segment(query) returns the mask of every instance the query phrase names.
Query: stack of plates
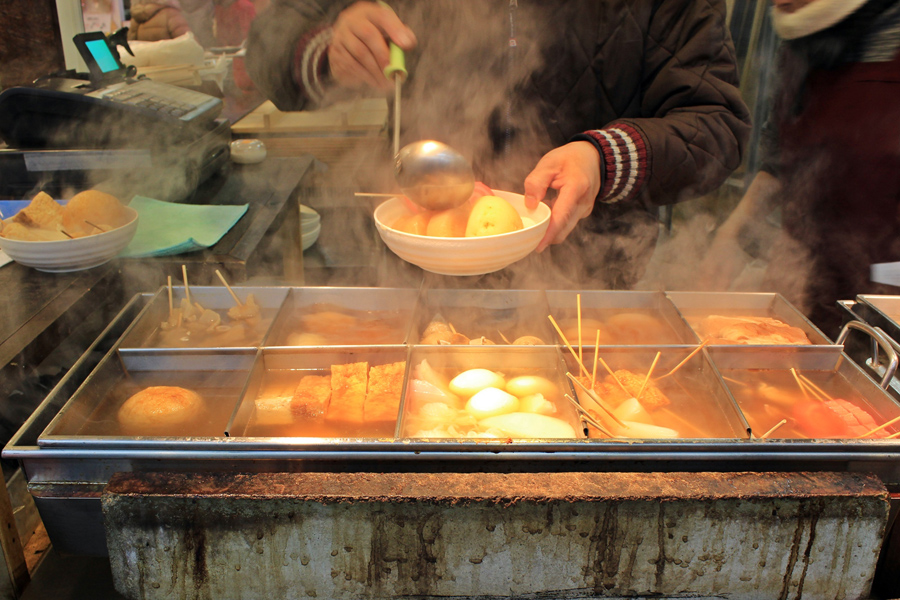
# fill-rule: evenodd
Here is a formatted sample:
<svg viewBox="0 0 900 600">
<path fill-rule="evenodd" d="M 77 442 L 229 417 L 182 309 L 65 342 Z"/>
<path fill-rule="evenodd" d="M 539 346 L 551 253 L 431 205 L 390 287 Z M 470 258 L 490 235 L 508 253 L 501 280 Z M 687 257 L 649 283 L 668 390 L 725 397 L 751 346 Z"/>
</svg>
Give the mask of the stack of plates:
<svg viewBox="0 0 900 600">
<path fill-rule="evenodd" d="M 309 207 L 301 204 L 300 207 L 300 228 L 302 249 L 305 250 L 315 243 L 318 238 L 321 231 L 321 217 L 316 211 Z"/>
</svg>

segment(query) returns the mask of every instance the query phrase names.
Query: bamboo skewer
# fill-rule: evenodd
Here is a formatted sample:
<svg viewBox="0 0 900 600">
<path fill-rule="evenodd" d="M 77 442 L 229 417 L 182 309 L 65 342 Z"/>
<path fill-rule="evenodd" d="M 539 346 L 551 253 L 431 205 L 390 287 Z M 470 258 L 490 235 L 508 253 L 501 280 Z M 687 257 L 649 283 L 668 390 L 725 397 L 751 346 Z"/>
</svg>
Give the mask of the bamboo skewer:
<svg viewBox="0 0 900 600">
<path fill-rule="evenodd" d="M 581 304 L 581 295 L 579 292 L 576 296 L 577 306 L 577 318 L 578 336 L 578 340 L 579 362 L 583 362 L 583 354 L 582 331 Z"/>
<path fill-rule="evenodd" d="M 900 432 L 897 432 L 886 437 L 885 439 L 894 439 L 898 437 L 900 437 Z"/>
<path fill-rule="evenodd" d="M 587 373 L 587 369 L 586 369 L 573 348 L 559 326 L 555 320 L 552 315 L 548 315 L 548 318 L 560 336 L 564 343 L 580 366 L 581 372 Z"/>
<path fill-rule="evenodd" d="M 70 239 L 74 239 L 74 236 L 73 236 L 66 231 L 60 227 L 59 230 L 61 233 Z"/>
<path fill-rule="evenodd" d="M 448 322 L 448 326 L 451 331 L 451 333 L 455 335 L 458 333 L 454 326 L 453 327 L 452 323 Z"/>
<path fill-rule="evenodd" d="M 631 397 L 631 393 L 624 385 L 608 365 L 603 358 L 599 358 L 599 361 L 606 370 L 628 397 Z"/>
<path fill-rule="evenodd" d="M 172 278 L 173 277 L 169 276 L 167 278 L 168 304 L 169 312 L 169 321 L 171 322 L 172 317 L 174 309 L 173 299 Z"/>
<path fill-rule="evenodd" d="M 860 436 L 857 436 L 857 438 L 864 438 L 869 436 L 874 433 L 892 425 L 900 421 L 900 417 L 897 417 L 877 427 Z"/>
<path fill-rule="evenodd" d="M 243 304 L 226 280 L 218 269 L 215 272 L 239 307 L 243 306 Z"/>
<path fill-rule="evenodd" d="M 598 349 L 599 345 L 600 335 L 600 330 L 598 327 L 596 335 L 596 339 L 594 349 L 595 354 L 594 359 L 592 373 L 591 384 L 591 388 L 593 388 L 595 384 L 596 380 L 596 373 L 598 361 L 599 353 Z"/>
<path fill-rule="evenodd" d="M 657 352 L 657 353 L 649 369 L 641 387 L 635 399 L 639 401 L 647 385 L 661 355 L 661 352 Z"/>
<path fill-rule="evenodd" d="M 402 194 L 393 193 L 395 194 L 387 193 L 358 193 L 354 193 L 354 197 L 362 197 L 385 198 L 392 198 L 400 196 Z"/>
<path fill-rule="evenodd" d="M 668 377 L 672 375 L 676 372 L 708 344 L 708 340 L 704 340 L 699 346 L 692 351 L 679 363 L 670 371 L 656 379 L 656 382 L 664 378 Z"/>
<path fill-rule="evenodd" d="M 790 370 L 796 382 L 800 388 L 804 396 L 804 398 L 808 400 L 810 398 L 810 394 L 807 389 L 807 387 L 804 383 L 800 378 L 793 366 Z M 818 401 L 819 399 L 817 396 L 816 398 Z"/>
<path fill-rule="evenodd" d="M 103 229 L 98 225 L 90 221 L 86 220 L 84 220 L 84 222 L 93 227 L 103 232 Z"/>
<path fill-rule="evenodd" d="M 574 376 L 570 372 L 566 372 L 567 377 L 577 385 L 602 409 L 619 425 L 623 428 L 627 426 L 614 414 L 612 410 L 594 391 L 589 389 Z"/>
<path fill-rule="evenodd" d="M 783 419 L 775 425 L 766 432 L 759 437 L 759 439 L 765 439 L 772 434 L 778 429 L 787 423 L 787 419 Z"/>
<path fill-rule="evenodd" d="M 574 399 L 568 394 L 564 394 L 564 397 L 569 400 L 583 418 L 591 425 L 598 429 L 602 433 L 612 438 L 615 437 L 604 427 L 585 409 Z"/>
<path fill-rule="evenodd" d="M 739 385 L 744 386 L 749 385 L 745 382 L 743 382 L 736 379 L 730 378 L 726 376 L 722 376 L 722 378 L 726 381 Z"/>
<path fill-rule="evenodd" d="M 511 343 L 508 338 L 498 329 L 498 333 L 503 340 L 507 345 L 512 345 L 512 341 Z"/>
<path fill-rule="evenodd" d="M 185 291 L 186 298 L 189 306 L 192 306 L 190 295 L 190 291 L 187 274 L 186 270 L 186 266 L 183 264 L 182 266 L 183 280 Z"/>
<path fill-rule="evenodd" d="M 825 399 L 829 400 L 833 400 L 835 399 L 813 382 L 807 377 L 802 374 L 798 373 L 799 377 L 811 388 L 819 394 Z"/>
</svg>

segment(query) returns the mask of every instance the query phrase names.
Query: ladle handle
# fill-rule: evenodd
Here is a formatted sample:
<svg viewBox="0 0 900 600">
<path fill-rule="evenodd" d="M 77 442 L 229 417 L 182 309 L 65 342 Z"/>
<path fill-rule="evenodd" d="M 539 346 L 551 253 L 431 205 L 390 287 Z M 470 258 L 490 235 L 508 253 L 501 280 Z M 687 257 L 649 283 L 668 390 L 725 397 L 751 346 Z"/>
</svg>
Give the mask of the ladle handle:
<svg viewBox="0 0 900 600">
<path fill-rule="evenodd" d="M 391 41 L 389 43 L 390 59 L 388 65 L 384 68 L 383 72 L 386 78 L 392 81 L 398 76 L 402 82 L 406 79 L 408 74 L 405 63 L 405 53 L 398 45 Z M 391 8 L 388 4 L 382 0 L 378 0 L 378 4 L 387 8 Z"/>
<path fill-rule="evenodd" d="M 405 54 L 403 50 L 393 42 L 389 42 L 390 56 L 390 63 L 383 69 L 384 74 L 388 79 L 393 81 L 396 77 L 400 77 L 400 81 L 404 81 L 407 77 L 408 73 L 405 64 Z"/>
</svg>

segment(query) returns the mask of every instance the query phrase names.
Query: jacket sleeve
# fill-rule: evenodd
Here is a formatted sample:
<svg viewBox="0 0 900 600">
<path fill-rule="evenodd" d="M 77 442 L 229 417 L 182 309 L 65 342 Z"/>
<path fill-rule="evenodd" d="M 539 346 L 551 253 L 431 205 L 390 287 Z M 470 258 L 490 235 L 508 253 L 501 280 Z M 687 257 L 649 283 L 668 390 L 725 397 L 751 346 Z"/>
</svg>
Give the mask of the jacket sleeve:
<svg viewBox="0 0 900 600">
<path fill-rule="evenodd" d="M 600 196 L 602 201 L 624 200 L 642 193 L 653 204 L 668 204 L 699 196 L 714 190 L 740 165 L 750 131 L 750 114 L 740 95 L 735 51 L 726 23 L 725 0 L 665 0 L 657 3 L 658 7 L 651 18 L 645 41 L 643 91 L 641 117 L 616 121 L 603 129 L 618 131 L 615 135 L 606 136 L 621 146 L 622 152 L 605 151 L 607 197 Z M 617 155 L 628 155 L 628 149 L 639 156 L 643 152 L 646 172 L 634 172 L 629 180 L 638 183 L 626 194 L 611 195 L 609 189 L 617 177 L 610 167 Z M 629 137 L 635 137 L 626 149 L 623 139 L 627 142 Z"/>
<path fill-rule="evenodd" d="M 312 66 L 318 76 L 326 66 L 325 55 L 330 27 L 339 12 L 352 2 L 344 0 L 339 1 L 317 0 L 273 0 L 270 6 L 260 13 L 252 23 L 247 41 L 246 62 L 249 74 L 257 87 L 280 109 L 286 111 L 301 110 L 312 107 L 319 98 L 304 83 L 303 74 L 304 62 Z"/>
<path fill-rule="evenodd" d="M 180 10 L 173 12 L 168 22 L 168 26 L 170 31 L 170 37 L 173 39 L 181 36 L 191 30 L 186 19 Z"/>
</svg>

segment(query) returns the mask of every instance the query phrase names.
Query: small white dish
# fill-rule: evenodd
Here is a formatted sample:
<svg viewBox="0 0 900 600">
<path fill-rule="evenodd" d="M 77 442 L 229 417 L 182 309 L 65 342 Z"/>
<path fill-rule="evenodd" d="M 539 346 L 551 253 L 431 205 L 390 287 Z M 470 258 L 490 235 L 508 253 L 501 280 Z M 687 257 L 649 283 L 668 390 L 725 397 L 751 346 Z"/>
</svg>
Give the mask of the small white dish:
<svg viewBox="0 0 900 600">
<path fill-rule="evenodd" d="M 230 147 L 231 157 L 234 162 L 240 164 L 253 164 L 261 162 L 266 158 L 267 152 L 265 145 L 261 140 L 255 139 L 239 139 L 231 142 Z"/>
<path fill-rule="evenodd" d="M 138 223 L 138 213 L 132 207 L 123 207 L 130 219 L 128 223 L 115 229 L 98 234 L 79 238 L 51 241 L 29 241 L 10 239 L 0 237 L 0 248 L 15 262 L 44 272 L 59 273 L 78 271 L 102 265 L 115 257 L 130 243 L 136 232 Z"/>
</svg>

